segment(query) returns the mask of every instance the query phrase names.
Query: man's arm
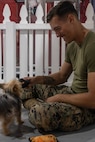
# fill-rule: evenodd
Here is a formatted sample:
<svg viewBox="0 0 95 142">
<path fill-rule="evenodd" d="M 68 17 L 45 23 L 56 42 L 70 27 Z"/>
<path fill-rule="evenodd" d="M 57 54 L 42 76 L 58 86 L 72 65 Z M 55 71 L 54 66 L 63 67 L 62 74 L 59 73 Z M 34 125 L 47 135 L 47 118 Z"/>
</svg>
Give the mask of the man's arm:
<svg viewBox="0 0 95 142">
<path fill-rule="evenodd" d="M 56 72 L 58 73 L 51 74 L 47 76 L 42 76 L 30 77 L 26 77 L 23 79 L 30 80 L 30 83 L 33 84 L 43 84 L 52 85 L 56 85 L 61 84 L 67 81 L 68 78 L 72 72 L 72 68 L 71 64 L 70 64 L 66 62 L 65 61 L 63 65 L 60 70 L 61 71 Z"/>
<path fill-rule="evenodd" d="M 80 107 L 95 109 L 95 72 L 90 72 L 92 73 L 88 73 L 88 92 L 84 93 L 76 94 L 58 94 L 52 97 L 50 97 L 45 101 L 50 102 L 62 102 L 74 105 Z"/>
</svg>

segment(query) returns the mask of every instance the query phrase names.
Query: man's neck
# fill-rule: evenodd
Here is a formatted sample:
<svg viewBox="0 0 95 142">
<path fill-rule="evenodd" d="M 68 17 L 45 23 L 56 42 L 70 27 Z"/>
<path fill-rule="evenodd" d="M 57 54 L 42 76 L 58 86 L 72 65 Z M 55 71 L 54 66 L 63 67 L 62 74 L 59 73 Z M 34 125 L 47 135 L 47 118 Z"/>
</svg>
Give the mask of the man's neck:
<svg viewBox="0 0 95 142">
<path fill-rule="evenodd" d="M 85 38 L 89 31 L 89 30 L 82 26 L 81 26 L 79 30 L 78 28 L 78 33 L 76 37 L 76 40 L 75 40 L 79 46 L 80 45 L 83 43 L 83 42 Z"/>
</svg>

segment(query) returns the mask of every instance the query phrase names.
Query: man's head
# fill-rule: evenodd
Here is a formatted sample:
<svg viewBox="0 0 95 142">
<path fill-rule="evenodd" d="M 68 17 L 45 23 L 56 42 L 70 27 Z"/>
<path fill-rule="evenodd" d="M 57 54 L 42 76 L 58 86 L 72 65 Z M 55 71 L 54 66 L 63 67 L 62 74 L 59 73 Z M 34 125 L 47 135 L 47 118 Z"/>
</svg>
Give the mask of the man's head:
<svg viewBox="0 0 95 142">
<path fill-rule="evenodd" d="M 70 1 L 62 1 L 60 2 L 54 7 L 50 10 L 47 16 L 47 22 L 49 22 L 51 26 L 52 30 L 54 30 L 56 34 L 57 37 L 63 37 L 64 40 L 68 43 L 72 41 L 75 35 L 73 34 L 75 33 L 74 30 L 76 27 L 74 27 L 75 25 L 75 21 L 79 22 L 78 17 L 77 11 L 76 10 L 73 5 Z"/>
<path fill-rule="evenodd" d="M 65 19 L 68 15 L 69 14 L 74 14 L 78 19 L 78 15 L 76 10 L 73 5 L 70 1 L 62 1 L 60 2 L 54 7 L 50 10 L 47 16 L 47 22 L 50 22 L 54 16 L 57 16 L 61 19 Z"/>
</svg>

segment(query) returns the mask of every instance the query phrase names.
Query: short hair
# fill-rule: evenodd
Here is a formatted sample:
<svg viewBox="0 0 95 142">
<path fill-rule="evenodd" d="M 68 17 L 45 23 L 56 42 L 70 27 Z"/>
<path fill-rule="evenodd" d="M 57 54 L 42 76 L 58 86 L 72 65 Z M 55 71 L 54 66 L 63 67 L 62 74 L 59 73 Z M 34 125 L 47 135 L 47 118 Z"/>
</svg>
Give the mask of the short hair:
<svg viewBox="0 0 95 142">
<path fill-rule="evenodd" d="M 59 18 L 63 18 L 67 16 L 67 15 L 71 13 L 74 14 L 78 19 L 78 15 L 77 11 L 74 6 L 72 2 L 68 1 L 62 1 L 60 2 L 55 6 L 52 8 L 51 9 L 47 15 L 47 22 L 50 22 L 54 16 L 58 16 Z"/>
</svg>

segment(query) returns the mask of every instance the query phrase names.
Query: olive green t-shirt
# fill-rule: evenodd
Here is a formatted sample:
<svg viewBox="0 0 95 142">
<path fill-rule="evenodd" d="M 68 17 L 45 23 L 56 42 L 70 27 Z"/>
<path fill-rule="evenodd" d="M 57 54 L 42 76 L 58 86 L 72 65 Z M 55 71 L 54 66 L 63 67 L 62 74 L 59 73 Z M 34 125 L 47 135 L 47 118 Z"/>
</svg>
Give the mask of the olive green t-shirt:
<svg viewBox="0 0 95 142">
<path fill-rule="evenodd" d="M 95 33 L 94 33 L 91 31 L 89 31 L 85 38 L 83 42 L 80 46 L 75 42 L 74 41 L 69 44 L 68 44 L 66 52 L 66 56 L 65 61 L 73 65 L 72 66 L 74 72 L 74 76 L 71 88 L 72 88 L 72 90 L 76 93 L 81 93 L 86 92 L 88 91 L 87 84 L 88 73 L 91 72 L 95 72 Z"/>
</svg>

